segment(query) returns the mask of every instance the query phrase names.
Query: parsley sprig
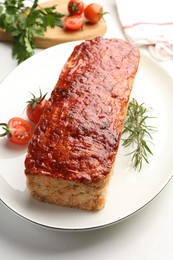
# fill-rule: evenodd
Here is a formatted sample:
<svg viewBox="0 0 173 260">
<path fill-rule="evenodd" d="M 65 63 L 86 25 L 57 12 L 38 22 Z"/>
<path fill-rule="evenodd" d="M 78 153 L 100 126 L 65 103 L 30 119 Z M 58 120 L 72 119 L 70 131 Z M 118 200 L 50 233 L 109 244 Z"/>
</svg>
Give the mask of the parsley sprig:
<svg viewBox="0 0 173 260">
<path fill-rule="evenodd" d="M 142 168 L 143 162 L 143 160 L 148 163 L 149 163 L 148 156 L 149 154 L 153 156 L 153 154 L 148 144 L 149 143 L 151 143 L 152 139 L 152 132 L 156 131 L 156 128 L 147 124 L 147 120 L 153 117 L 147 116 L 150 111 L 150 109 L 146 107 L 144 103 L 140 104 L 134 99 L 132 99 L 132 100 L 129 104 L 126 119 L 124 125 L 123 132 L 122 145 L 125 147 L 132 147 L 133 151 L 128 154 L 132 155 L 132 162 L 134 170 L 138 170 L 139 172 Z"/>
<path fill-rule="evenodd" d="M 13 49 L 12 53 L 14 57 L 16 57 L 19 63 L 25 60 L 34 54 L 35 45 L 34 41 L 34 37 L 43 37 L 49 25 L 52 29 L 56 26 L 63 27 L 61 19 L 64 15 L 60 13 L 56 12 L 56 6 L 54 6 L 43 8 L 38 7 L 38 0 L 34 0 L 31 8 L 24 6 L 24 0 L 5 0 L 5 2 L 0 4 L 0 28 L 4 29 L 8 33 L 11 35 L 14 41 Z"/>
</svg>

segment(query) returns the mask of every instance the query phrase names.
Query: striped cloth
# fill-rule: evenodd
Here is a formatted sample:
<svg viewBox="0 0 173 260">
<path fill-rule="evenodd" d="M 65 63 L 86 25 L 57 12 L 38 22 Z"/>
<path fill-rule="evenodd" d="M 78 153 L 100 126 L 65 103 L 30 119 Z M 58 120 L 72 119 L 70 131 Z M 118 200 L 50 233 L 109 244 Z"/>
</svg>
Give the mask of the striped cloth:
<svg viewBox="0 0 173 260">
<path fill-rule="evenodd" d="M 118 13 L 120 21 L 127 40 L 134 44 L 135 46 L 140 47 L 146 46 L 153 58 L 159 61 L 164 61 L 169 59 L 173 59 L 173 0 L 116 0 L 117 8 Z"/>
</svg>

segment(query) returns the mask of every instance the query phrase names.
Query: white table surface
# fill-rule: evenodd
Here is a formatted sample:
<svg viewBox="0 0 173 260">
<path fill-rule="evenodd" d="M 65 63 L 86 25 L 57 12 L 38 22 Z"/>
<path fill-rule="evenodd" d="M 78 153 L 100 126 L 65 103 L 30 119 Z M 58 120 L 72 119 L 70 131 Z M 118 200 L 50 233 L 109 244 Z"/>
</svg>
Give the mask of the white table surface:
<svg viewBox="0 0 173 260">
<path fill-rule="evenodd" d="M 64 232 L 50 229 L 39 226 L 28 221 L 17 215 L 8 208 L 0 201 L 0 255 L 1 259 L 21 259 L 25 260 L 30 259 L 71 259 L 96 259 L 103 260 L 101 259 L 134 260 L 173 260 L 173 181 L 172 179 L 162 192 L 149 204 L 136 214 L 129 218 L 119 223 L 109 227 L 97 230 L 82 232 Z M 106 17 L 108 28 L 107 32 L 105 36 L 109 37 L 124 38 L 117 16 L 115 2 L 114 0 L 93 1 L 96 2 L 100 2 L 109 13 Z M 0 43 L 0 82 L 17 66 L 17 62 L 11 58 L 11 44 Z M 163 68 L 167 70 L 170 75 L 173 68 L 173 61 L 159 63 Z M 92 1 L 84 1 L 88 3 Z"/>
</svg>

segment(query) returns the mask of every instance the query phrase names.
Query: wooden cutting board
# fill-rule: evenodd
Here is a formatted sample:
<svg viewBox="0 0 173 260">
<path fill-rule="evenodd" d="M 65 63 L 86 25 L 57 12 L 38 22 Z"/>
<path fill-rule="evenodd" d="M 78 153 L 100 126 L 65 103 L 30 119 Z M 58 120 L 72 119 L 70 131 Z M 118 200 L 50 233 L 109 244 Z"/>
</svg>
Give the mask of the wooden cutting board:
<svg viewBox="0 0 173 260">
<path fill-rule="evenodd" d="M 88 24 L 84 24 L 83 29 L 82 29 L 78 31 L 68 31 L 63 29 L 59 27 L 52 28 L 48 28 L 43 38 L 36 38 L 34 39 L 37 48 L 47 48 L 58 44 L 61 43 L 72 41 L 81 40 L 85 40 L 94 38 L 98 36 L 102 36 L 105 34 L 107 27 L 105 22 L 102 18 L 98 23 L 94 25 Z M 54 1 L 50 1 L 40 4 L 41 7 L 49 7 L 55 5 L 57 5 L 56 10 L 61 13 L 67 15 L 68 13 L 67 8 L 67 4 L 70 0 L 52 0 Z M 7 33 L 4 30 L 0 29 L 0 41 L 7 42 L 12 42 L 12 37 Z"/>
</svg>

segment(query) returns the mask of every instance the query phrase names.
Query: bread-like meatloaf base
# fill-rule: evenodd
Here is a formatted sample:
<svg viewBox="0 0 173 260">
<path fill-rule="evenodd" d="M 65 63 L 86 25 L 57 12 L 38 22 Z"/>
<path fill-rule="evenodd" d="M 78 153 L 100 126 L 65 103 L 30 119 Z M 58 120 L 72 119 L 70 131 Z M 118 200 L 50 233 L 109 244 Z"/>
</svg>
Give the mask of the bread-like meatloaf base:
<svg viewBox="0 0 173 260">
<path fill-rule="evenodd" d="M 48 104 L 34 132 L 33 137 L 28 147 L 28 152 L 25 161 L 25 173 L 27 180 L 27 185 L 33 197 L 41 201 L 52 203 L 59 205 L 79 208 L 89 210 L 97 210 L 103 208 L 105 204 L 106 192 L 117 152 L 122 132 L 123 123 L 125 118 L 133 81 L 137 71 L 140 57 L 138 50 L 123 40 L 98 38 L 86 41 L 76 46 L 63 68 L 57 83 L 51 94 Z"/>
</svg>

